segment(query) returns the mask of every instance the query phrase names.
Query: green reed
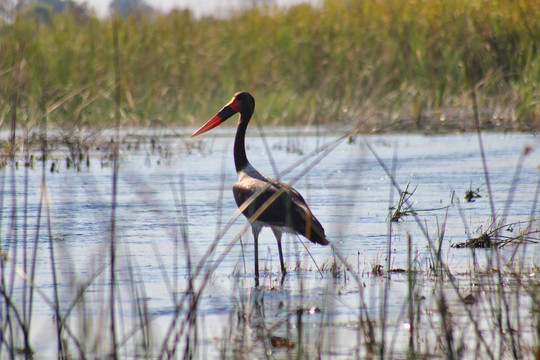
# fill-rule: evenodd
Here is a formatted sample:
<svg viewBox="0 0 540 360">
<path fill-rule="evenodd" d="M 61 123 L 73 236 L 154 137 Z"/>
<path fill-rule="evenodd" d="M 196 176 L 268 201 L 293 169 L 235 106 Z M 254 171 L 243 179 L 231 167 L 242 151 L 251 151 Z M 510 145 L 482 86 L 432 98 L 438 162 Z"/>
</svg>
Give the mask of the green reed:
<svg viewBox="0 0 540 360">
<path fill-rule="evenodd" d="M 118 20 L 118 36 L 122 45 L 119 65 L 122 70 L 122 109 L 125 123 L 135 125 L 180 125 L 197 123 L 234 91 L 247 90 L 256 94 L 261 104 L 272 113 L 260 115 L 270 123 L 286 124 L 323 123 L 349 123 L 371 116 L 367 129 L 379 131 L 389 128 L 436 131 L 441 128 L 475 129 L 468 116 L 472 113 L 469 95 L 471 86 L 476 86 L 483 123 L 515 129 L 538 129 L 538 88 L 540 77 L 538 47 L 540 9 L 533 0 L 489 2 L 456 0 L 451 2 L 421 0 L 409 2 L 372 0 L 359 2 L 328 0 L 319 6 L 301 5 L 288 8 L 249 7 L 241 11 L 196 19 L 189 11 L 134 16 Z M 55 15 L 48 23 L 37 22 L 27 15 L 1 25 L 0 106 L 5 124 L 15 93 L 24 113 L 35 114 L 45 90 L 51 124 L 61 126 L 112 125 L 114 114 L 114 57 L 111 35 L 112 19 Z M 30 114 L 19 125 L 32 123 Z"/>
</svg>

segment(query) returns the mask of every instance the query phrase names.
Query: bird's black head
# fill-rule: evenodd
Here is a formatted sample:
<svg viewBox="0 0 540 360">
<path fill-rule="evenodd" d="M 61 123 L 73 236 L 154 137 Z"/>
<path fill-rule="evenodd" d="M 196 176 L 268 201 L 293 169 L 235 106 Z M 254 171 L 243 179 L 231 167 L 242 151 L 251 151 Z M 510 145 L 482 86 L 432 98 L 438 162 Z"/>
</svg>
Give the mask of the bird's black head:
<svg viewBox="0 0 540 360">
<path fill-rule="evenodd" d="M 243 116 L 244 117 L 251 117 L 254 111 L 255 106 L 255 102 L 254 98 L 250 93 L 246 92 L 239 92 L 234 95 L 232 100 L 231 101 L 231 102 L 235 101 L 239 101 L 240 102 L 240 106 L 239 111 Z"/>
</svg>

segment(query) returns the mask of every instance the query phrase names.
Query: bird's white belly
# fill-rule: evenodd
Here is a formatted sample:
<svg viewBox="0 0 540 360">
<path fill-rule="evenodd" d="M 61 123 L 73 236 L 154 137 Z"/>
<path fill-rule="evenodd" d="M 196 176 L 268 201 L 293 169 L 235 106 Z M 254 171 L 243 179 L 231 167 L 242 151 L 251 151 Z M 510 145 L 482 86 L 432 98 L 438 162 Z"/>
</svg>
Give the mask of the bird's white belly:
<svg viewBox="0 0 540 360">
<path fill-rule="evenodd" d="M 252 223 L 252 226 L 257 233 L 261 231 L 263 227 L 271 227 L 272 229 L 281 233 L 285 233 L 296 234 L 296 233 L 293 229 L 289 227 L 273 225 L 268 223 L 257 220 Z"/>
</svg>

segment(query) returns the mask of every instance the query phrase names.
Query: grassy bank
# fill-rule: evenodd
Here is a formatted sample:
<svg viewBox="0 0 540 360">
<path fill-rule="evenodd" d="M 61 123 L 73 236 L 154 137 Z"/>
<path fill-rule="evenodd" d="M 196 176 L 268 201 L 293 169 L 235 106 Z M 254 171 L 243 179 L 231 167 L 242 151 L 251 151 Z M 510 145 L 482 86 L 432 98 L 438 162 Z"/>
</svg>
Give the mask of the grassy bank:
<svg viewBox="0 0 540 360">
<path fill-rule="evenodd" d="M 363 131 L 408 130 L 434 131 L 473 129 L 471 89 L 475 88 L 483 128 L 531 130 L 539 129 L 539 96 L 537 91 L 540 75 L 538 47 L 540 38 L 540 8 L 534 0 L 484 2 L 480 0 L 432 1 L 371 0 L 359 2 L 329 0 L 316 7 L 301 5 L 290 8 L 254 7 L 227 16 L 196 18 L 187 11 L 176 11 L 168 14 L 118 19 L 123 124 L 151 126 L 162 125 L 198 125 L 237 90 L 248 90 L 256 96 L 259 120 L 272 124 L 338 123 L 342 124 L 363 123 Z M 112 126 L 114 114 L 114 75 L 111 19 L 83 18 L 59 15 L 44 25 L 24 16 L 0 26 L 0 120 L 3 128 L 16 121 L 17 126 L 31 128 L 46 114 L 51 124 L 62 127 Z"/>
</svg>

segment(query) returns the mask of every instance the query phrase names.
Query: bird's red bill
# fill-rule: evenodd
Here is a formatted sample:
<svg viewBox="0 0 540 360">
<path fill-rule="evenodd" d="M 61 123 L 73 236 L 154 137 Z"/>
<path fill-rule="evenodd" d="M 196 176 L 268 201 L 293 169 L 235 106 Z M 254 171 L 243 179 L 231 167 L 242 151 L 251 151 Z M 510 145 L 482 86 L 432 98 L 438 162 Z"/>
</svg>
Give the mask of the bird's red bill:
<svg viewBox="0 0 540 360">
<path fill-rule="evenodd" d="M 208 131 L 215 127 L 219 126 L 223 121 L 223 119 L 218 114 L 213 117 L 196 131 L 196 132 L 192 134 L 192 138 L 193 137 Z"/>
<path fill-rule="evenodd" d="M 223 109 L 219 112 L 194 133 L 193 132 L 192 137 L 199 135 L 208 131 L 216 127 L 222 123 L 240 110 L 241 101 L 234 96 L 229 103 L 223 107 Z"/>
</svg>

